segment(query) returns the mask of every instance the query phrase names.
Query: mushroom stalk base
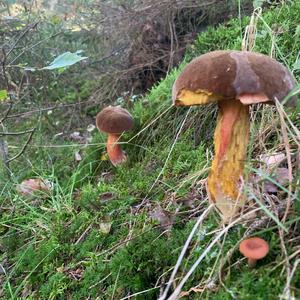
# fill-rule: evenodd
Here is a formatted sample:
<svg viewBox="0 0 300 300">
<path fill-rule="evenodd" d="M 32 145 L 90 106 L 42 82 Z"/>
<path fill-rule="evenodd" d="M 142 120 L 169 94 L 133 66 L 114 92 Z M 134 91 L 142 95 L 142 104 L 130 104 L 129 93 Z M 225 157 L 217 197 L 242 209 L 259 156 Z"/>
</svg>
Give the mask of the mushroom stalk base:
<svg viewBox="0 0 300 300">
<path fill-rule="evenodd" d="M 219 102 L 219 112 L 217 124 L 214 135 L 215 156 L 208 179 L 208 191 L 211 199 L 222 214 L 224 221 L 228 222 L 244 204 L 244 199 L 241 193 L 241 184 L 246 156 L 249 137 L 249 109 L 248 105 L 243 105 L 239 100 L 233 99 L 231 100 L 224 100 Z"/>
<path fill-rule="evenodd" d="M 106 148 L 107 146 L 107 153 L 109 158 L 111 162 L 114 166 L 117 166 L 123 163 L 127 160 L 126 156 L 122 150 L 120 144 L 118 144 L 118 141 L 120 137 L 120 135 L 116 134 L 110 134 L 109 133 Z"/>
<path fill-rule="evenodd" d="M 256 259 L 248 258 L 248 264 L 249 268 L 251 268 L 255 267 L 257 260 Z"/>
</svg>

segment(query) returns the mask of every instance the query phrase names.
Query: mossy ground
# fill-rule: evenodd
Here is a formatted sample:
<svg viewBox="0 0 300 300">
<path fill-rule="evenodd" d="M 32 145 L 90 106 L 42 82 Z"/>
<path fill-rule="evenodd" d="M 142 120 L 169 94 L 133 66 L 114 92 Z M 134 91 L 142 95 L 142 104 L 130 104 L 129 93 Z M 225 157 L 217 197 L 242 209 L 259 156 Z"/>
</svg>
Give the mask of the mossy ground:
<svg viewBox="0 0 300 300">
<path fill-rule="evenodd" d="M 1 209 L 0 280 L 2 284 L 1 299 L 126 299 L 131 294 L 142 292 L 133 299 L 156 299 L 163 284 L 168 280 L 182 248 L 196 220 L 208 204 L 204 183 L 212 157 L 212 138 L 216 116 L 215 107 L 184 109 L 170 108 L 171 86 L 179 71 L 174 69 L 170 74 L 147 94 L 131 104 L 130 110 L 135 119 L 135 130 L 122 137 L 129 160 L 124 166 L 115 169 L 105 158 L 105 136 L 93 131 L 90 145 L 84 147 L 53 135 L 48 125 L 56 122 L 54 114 L 41 115 L 37 132 L 28 150 L 16 161 L 11 164 L 13 172 L 12 181 L 6 181 L 2 171 Z M 261 236 L 270 243 L 270 254 L 251 271 L 235 248 L 251 225 L 236 225 L 213 247 L 184 287 L 185 291 L 197 286 L 185 299 L 276 299 L 283 294 L 287 279 L 285 259 L 280 242 L 279 227 L 270 219 L 265 228 L 255 228 L 255 235 Z M 277 58 L 292 69 L 300 49 L 299 39 L 300 3 L 295 1 L 290 4 L 264 13 L 259 24 L 255 50 L 267 54 L 274 48 Z M 199 54 L 218 49 L 240 49 L 243 28 L 249 23 L 249 18 L 237 19 L 201 34 L 190 48 L 183 63 L 179 68 Z M 268 108 L 261 113 L 255 112 L 255 121 L 251 129 L 251 146 L 249 151 L 253 160 L 248 162 L 249 166 L 256 168 L 255 157 L 267 150 L 280 149 L 282 141 L 279 136 L 280 124 L 277 114 Z M 178 281 L 187 271 L 212 240 L 216 231 L 222 228 L 217 212 L 211 212 L 194 238 L 176 277 Z M 25 198 L 15 192 L 16 183 L 33 176 L 53 181 L 54 187 L 50 197 Z M 289 214 L 286 225 L 290 229 L 284 240 L 288 257 L 299 250 L 299 212 L 296 208 Z M 159 204 L 173 218 L 171 231 L 160 219 L 151 217 Z M 293 275 L 290 283 L 292 296 L 300 298 L 300 273 L 298 268 Z M 290 114 L 292 122 L 299 128 L 299 110 Z M 80 149 L 83 159 L 80 163 L 74 160 L 74 152 Z M 298 254 L 289 260 L 291 270 L 295 264 Z M 235 249 L 227 262 L 222 261 L 231 249 Z M 65 97 L 71 101 L 77 94 L 70 92 Z M 263 133 L 263 145 L 257 143 Z M 9 144 L 17 147 L 15 140 L 11 140 Z M 93 88 L 92 82 L 83 92 Z M 21 126 L 31 125 L 30 119 Z M 283 190 L 278 197 L 284 198 Z M 268 129 L 268 120 L 273 124 Z M 294 184 L 299 179 L 296 174 Z"/>
</svg>

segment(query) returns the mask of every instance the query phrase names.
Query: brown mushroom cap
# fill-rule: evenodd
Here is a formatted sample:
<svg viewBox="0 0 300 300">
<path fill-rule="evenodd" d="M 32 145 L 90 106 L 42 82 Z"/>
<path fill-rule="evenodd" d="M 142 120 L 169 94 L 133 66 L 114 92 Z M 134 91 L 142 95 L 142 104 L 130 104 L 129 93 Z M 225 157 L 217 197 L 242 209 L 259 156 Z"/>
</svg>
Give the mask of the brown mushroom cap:
<svg viewBox="0 0 300 300">
<path fill-rule="evenodd" d="M 252 259 L 257 259 L 255 260 L 261 259 L 266 256 L 269 251 L 269 247 L 268 243 L 264 240 L 260 238 L 256 237 L 252 237 L 254 238 L 250 238 L 243 240 L 240 244 L 239 249 L 242 254 L 246 257 Z"/>
<path fill-rule="evenodd" d="M 105 108 L 102 111 L 97 114 L 96 119 L 96 125 L 99 130 L 106 133 L 115 134 L 120 134 L 124 132 L 129 131 L 133 126 L 133 119 L 129 112 L 127 110 L 120 107 L 119 106 L 115 107 L 110 106 Z"/>
<path fill-rule="evenodd" d="M 175 105 L 187 105 L 190 102 L 190 105 L 199 104 L 204 104 L 226 99 L 240 99 L 243 104 L 249 104 L 263 102 L 271 103 L 277 99 L 280 101 L 296 86 L 296 82 L 292 75 L 287 68 L 275 60 L 265 55 L 246 51 L 215 51 L 200 56 L 189 63 L 183 70 L 173 85 L 172 97 Z M 185 104 L 182 104 L 179 99 L 184 96 L 185 100 Z M 289 99 L 289 103 L 293 102 L 296 103 L 296 98 Z M 199 102 L 199 93 L 203 97 L 203 101 Z M 243 101 L 243 95 L 246 95 L 247 100 Z M 197 96 L 197 101 L 193 101 L 193 97 Z M 191 96 L 191 101 L 186 101 Z"/>
</svg>

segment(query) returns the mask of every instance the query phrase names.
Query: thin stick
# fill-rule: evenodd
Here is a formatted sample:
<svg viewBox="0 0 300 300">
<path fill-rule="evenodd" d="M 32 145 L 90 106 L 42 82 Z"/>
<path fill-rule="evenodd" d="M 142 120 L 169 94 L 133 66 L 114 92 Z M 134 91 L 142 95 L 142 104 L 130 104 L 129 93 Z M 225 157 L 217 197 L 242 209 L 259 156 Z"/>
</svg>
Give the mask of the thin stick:
<svg viewBox="0 0 300 300">
<path fill-rule="evenodd" d="M 31 130 L 27 130 L 19 132 L 0 132 L 0 136 L 16 136 L 25 134 L 30 133 L 35 130 L 33 129 L 29 129 Z"/>
<path fill-rule="evenodd" d="M 19 42 L 30 30 L 35 28 L 39 22 L 36 22 L 36 23 L 28 25 L 26 29 L 24 31 L 18 38 L 9 51 L 7 52 L 6 56 L 7 58 L 14 49 Z"/>
<path fill-rule="evenodd" d="M 134 297 L 148 292 L 153 290 L 161 288 L 158 286 L 157 287 L 149 288 L 149 289 L 138 292 L 131 295 L 129 295 L 120 299 L 120 300 L 124 300 L 129 299 Z"/>
<path fill-rule="evenodd" d="M 163 294 L 159 299 L 160 300 L 164 300 L 166 297 L 170 287 L 174 280 L 176 274 L 178 270 L 189 245 L 197 229 L 203 221 L 204 219 L 211 210 L 214 205 L 215 204 L 210 204 L 206 210 L 200 215 L 192 230 L 189 235 L 179 256 L 177 261 L 170 278 Z"/>
<path fill-rule="evenodd" d="M 224 228 L 216 237 L 200 256 L 193 265 L 188 272 L 184 277 L 171 295 L 168 299 L 169 300 L 177 300 L 182 288 L 186 282 L 201 262 L 210 251 L 212 248 L 228 230 L 243 219 L 249 215 L 253 214 L 253 212 L 256 212 L 262 209 L 260 207 L 249 212 L 231 223 Z"/>
<path fill-rule="evenodd" d="M 31 141 L 36 128 L 33 128 L 35 129 L 31 129 L 33 130 L 31 131 L 27 140 L 23 146 L 19 153 L 14 156 L 6 161 L 8 163 L 16 159 L 23 154 L 27 147 Z"/>
<path fill-rule="evenodd" d="M 287 282 L 282 295 L 281 295 L 280 299 L 291 299 L 290 288 L 290 284 L 293 277 L 295 273 L 298 268 L 297 268 L 300 262 L 300 259 L 297 259 L 295 262 L 292 270 L 289 277 L 288 278 Z"/>
</svg>

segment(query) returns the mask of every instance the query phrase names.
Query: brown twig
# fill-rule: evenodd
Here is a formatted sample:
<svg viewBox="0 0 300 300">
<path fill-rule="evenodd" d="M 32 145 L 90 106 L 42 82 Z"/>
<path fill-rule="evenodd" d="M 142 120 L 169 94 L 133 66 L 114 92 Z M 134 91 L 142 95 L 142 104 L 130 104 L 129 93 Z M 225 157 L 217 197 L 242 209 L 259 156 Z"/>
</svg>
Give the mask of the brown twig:
<svg viewBox="0 0 300 300">
<path fill-rule="evenodd" d="M 11 158 L 6 161 L 8 163 L 9 163 L 21 156 L 24 152 L 32 139 L 34 133 L 36 129 L 35 127 L 34 129 L 32 129 L 27 140 L 23 146 L 20 152 Z"/>
<path fill-rule="evenodd" d="M 17 39 L 8 52 L 7 51 L 6 57 L 8 57 L 12 52 L 15 48 L 16 46 L 21 40 L 30 30 L 35 28 L 39 22 L 36 22 L 36 23 L 28 25 L 27 27 Z"/>
<path fill-rule="evenodd" d="M 30 133 L 35 129 L 29 129 L 31 130 L 27 130 L 19 132 L 0 132 L 0 136 L 16 136 L 25 134 Z"/>
</svg>

